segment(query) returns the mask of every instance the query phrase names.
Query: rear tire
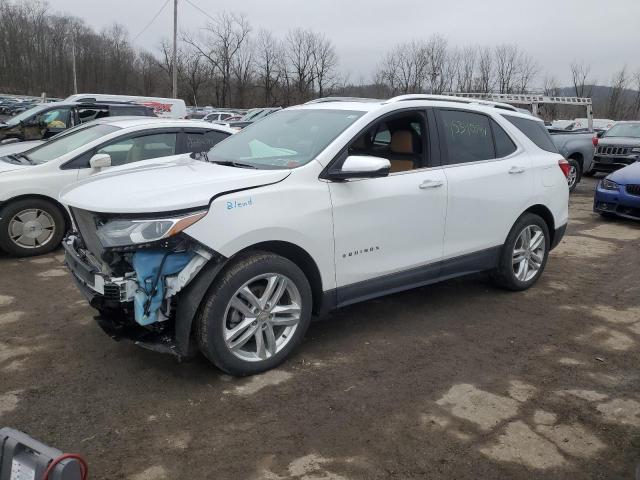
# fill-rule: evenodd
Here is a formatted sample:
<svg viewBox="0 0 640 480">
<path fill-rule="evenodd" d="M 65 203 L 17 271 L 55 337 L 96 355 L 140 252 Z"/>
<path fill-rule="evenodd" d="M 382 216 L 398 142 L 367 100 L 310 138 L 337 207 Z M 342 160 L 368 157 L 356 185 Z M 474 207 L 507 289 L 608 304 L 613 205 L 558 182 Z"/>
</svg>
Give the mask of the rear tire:
<svg viewBox="0 0 640 480">
<path fill-rule="evenodd" d="M 59 207 L 47 200 L 39 198 L 28 198 L 11 202 L 4 207 L 0 213 L 0 248 L 9 254 L 20 257 L 36 256 L 50 252 L 58 247 L 65 233 L 66 220 Z"/>
<path fill-rule="evenodd" d="M 516 221 L 509 234 L 501 251 L 498 266 L 490 275 L 497 285 L 508 290 L 517 291 L 526 290 L 536 283 L 544 270 L 547 260 L 551 242 L 548 226 L 540 216 L 532 213 L 525 213 Z"/>
<path fill-rule="evenodd" d="M 570 192 L 574 191 L 581 179 L 582 174 L 580 165 L 578 161 L 572 158 L 569 158 L 568 161 L 570 167 L 569 172 L 567 179 L 569 190 Z"/>
<path fill-rule="evenodd" d="M 273 368 L 283 362 L 302 341 L 310 323 L 312 307 L 312 293 L 308 280 L 300 268 L 288 259 L 268 252 L 248 252 L 235 260 L 211 287 L 204 300 L 196 319 L 196 337 L 200 350 L 215 366 L 229 374 L 237 376 L 253 375 Z"/>
</svg>

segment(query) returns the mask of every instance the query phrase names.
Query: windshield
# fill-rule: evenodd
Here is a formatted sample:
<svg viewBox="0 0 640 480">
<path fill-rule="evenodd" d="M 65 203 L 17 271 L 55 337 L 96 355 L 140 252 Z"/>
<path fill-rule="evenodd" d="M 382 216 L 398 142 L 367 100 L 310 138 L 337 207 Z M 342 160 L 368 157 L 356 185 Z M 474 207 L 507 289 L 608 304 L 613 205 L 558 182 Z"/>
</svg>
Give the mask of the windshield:
<svg viewBox="0 0 640 480">
<path fill-rule="evenodd" d="M 55 137 L 45 143 L 26 152 L 27 159 L 34 163 L 44 163 L 50 161 L 74 150 L 86 144 L 113 132 L 119 130 L 119 128 L 111 125 L 99 124 L 94 125 L 88 125 L 82 128 Z"/>
<path fill-rule="evenodd" d="M 257 168 L 270 169 L 296 168 L 311 161 L 341 133 L 365 113 L 360 111 L 317 109 L 302 109 L 279 111 L 250 126 L 213 147 L 209 152 L 208 157 L 210 161 L 228 162 L 249 165 Z"/>
<path fill-rule="evenodd" d="M 640 138 L 640 123 L 623 123 L 612 126 L 605 134 L 604 137 L 625 137 Z"/>
<path fill-rule="evenodd" d="M 41 104 L 27 110 L 6 120 L 6 124 L 11 125 L 16 125 L 23 121 L 27 119 L 38 112 L 46 108 L 51 105 Z"/>
<path fill-rule="evenodd" d="M 240 121 L 247 121 L 258 115 L 259 113 L 263 111 L 264 110 L 259 108 L 257 109 L 253 109 L 248 112 L 243 116 L 241 117 Z"/>
</svg>

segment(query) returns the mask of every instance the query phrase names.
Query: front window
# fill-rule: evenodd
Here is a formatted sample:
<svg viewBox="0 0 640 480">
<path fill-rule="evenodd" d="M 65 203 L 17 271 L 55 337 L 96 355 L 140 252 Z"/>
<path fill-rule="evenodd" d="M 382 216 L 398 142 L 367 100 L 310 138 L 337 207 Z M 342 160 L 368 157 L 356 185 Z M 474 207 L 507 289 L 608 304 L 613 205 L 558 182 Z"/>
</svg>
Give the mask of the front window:
<svg viewBox="0 0 640 480">
<path fill-rule="evenodd" d="M 317 109 L 301 109 L 280 111 L 230 137 L 210 150 L 208 156 L 210 161 L 228 162 L 248 165 L 263 169 L 290 169 L 304 165 L 311 161 L 348 127 L 365 113 L 360 111 Z"/>
<path fill-rule="evenodd" d="M 28 159 L 34 163 L 44 163 L 52 160 L 70 152 L 106 135 L 118 130 L 120 128 L 109 125 L 91 125 L 84 128 L 56 137 L 45 143 L 26 152 Z"/>
<path fill-rule="evenodd" d="M 623 123 L 612 126 L 604 135 L 604 137 L 623 137 L 640 138 L 640 123 Z"/>
</svg>

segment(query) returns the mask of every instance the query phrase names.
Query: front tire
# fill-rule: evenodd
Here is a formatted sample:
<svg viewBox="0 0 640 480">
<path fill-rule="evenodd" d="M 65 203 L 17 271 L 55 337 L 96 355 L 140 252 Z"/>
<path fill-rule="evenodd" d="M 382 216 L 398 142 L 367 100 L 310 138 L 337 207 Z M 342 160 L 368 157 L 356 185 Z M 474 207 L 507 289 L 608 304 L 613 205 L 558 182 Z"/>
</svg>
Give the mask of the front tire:
<svg viewBox="0 0 640 480">
<path fill-rule="evenodd" d="M 0 248 L 9 254 L 20 257 L 34 256 L 48 253 L 58 247 L 64 235 L 66 222 L 62 211 L 53 203 L 44 199 L 36 198 L 30 198 L 12 202 L 5 206 L 0 213 Z"/>
<path fill-rule="evenodd" d="M 236 259 L 221 275 L 208 292 L 196 320 L 196 338 L 201 351 L 215 366 L 227 373 L 237 376 L 253 375 L 273 368 L 283 362 L 302 341 L 310 322 L 312 306 L 312 294 L 308 280 L 300 268 L 288 259 L 268 252 L 249 252 Z"/>
<path fill-rule="evenodd" d="M 514 224 L 501 251 L 498 267 L 492 273 L 492 277 L 496 284 L 503 288 L 514 291 L 526 290 L 536 283 L 544 270 L 548 257 L 551 241 L 548 227 L 545 221 L 538 215 L 531 213 L 525 213 Z"/>
</svg>

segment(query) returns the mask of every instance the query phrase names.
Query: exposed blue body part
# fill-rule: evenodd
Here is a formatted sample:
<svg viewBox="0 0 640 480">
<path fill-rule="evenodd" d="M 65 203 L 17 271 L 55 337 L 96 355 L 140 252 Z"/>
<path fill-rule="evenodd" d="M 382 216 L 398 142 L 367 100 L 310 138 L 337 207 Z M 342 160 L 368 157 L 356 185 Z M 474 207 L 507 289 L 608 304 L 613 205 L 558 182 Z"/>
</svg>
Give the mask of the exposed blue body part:
<svg viewBox="0 0 640 480">
<path fill-rule="evenodd" d="M 177 274 L 185 267 L 194 256 L 194 252 L 171 252 L 164 250 L 142 250 L 134 254 L 132 263 L 137 276 L 138 290 L 135 295 L 134 301 L 135 321 L 141 325 L 148 325 L 158 321 L 158 314 L 164 298 L 164 278 L 169 275 Z"/>
<path fill-rule="evenodd" d="M 613 214 L 622 217 L 640 220 L 640 162 L 637 162 L 614 172 L 598 183 L 594 197 L 594 212 L 603 213 Z"/>
</svg>

